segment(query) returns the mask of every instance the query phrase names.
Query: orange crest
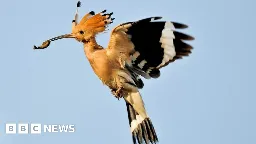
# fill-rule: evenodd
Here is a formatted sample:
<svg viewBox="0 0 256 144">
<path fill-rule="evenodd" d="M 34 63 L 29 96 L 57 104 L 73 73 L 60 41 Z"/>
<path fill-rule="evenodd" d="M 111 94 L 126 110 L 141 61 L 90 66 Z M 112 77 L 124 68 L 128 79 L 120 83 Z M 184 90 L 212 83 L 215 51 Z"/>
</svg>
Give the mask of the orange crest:
<svg viewBox="0 0 256 144">
<path fill-rule="evenodd" d="M 111 24 L 114 19 L 115 18 L 111 18 L 111 15 L 114 13 L 104 13 L 107 11 L 105 10 L 95 15 L 93 11 L 90 12 L 83 17 L 80 22 L 76 25 L 72 31 L 72 33 L 75 33 L 79 31 L 83 31 L 84 33 L 95 34 L 105 31 L 106 28 L 108 24 Z"/>
</svg>

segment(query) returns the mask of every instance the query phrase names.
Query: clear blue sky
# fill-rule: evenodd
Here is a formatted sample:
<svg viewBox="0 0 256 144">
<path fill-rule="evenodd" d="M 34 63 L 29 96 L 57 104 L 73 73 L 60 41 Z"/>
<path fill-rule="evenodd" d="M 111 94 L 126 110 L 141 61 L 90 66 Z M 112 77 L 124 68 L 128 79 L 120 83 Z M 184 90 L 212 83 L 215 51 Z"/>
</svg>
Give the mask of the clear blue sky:
<svg viewBox="0 0 256 144">
<path fill-rule="evenodd" d="M 178 21 L 190 25 L 189 29 L 182 31 L 194 36 L 196 40 L 190 43 L 195 47 L 191 56 L 177 61 L 162 69 L 162 76 L 156 80 L 145 80 L 145 88 L 141 91 L 149 114 L 157 131 L 161 144 L 256 144 L 256 119 L 255 110 L 256 94 L 255 41 L 256 26 L 255 12 L 256 1 L 250 0 L 163 0 L 141 1 L 137 0 L 121 1 L 114 0 L 96 1 L 83 0 L 80 16 L 92 10 L 98 12 L 104 9 L 114 12 L 115 20 L 110 29 L 122 22 L 132 21 L 151 16 L 163 16 L 164 20 Z M 94 74 L 84 54 L 82 45 L 74 40 L 61 40 L 51 44 L 47 50 L 32 50 L 34 44 L 38 45 L 46 39 L 59 35 L 71 32 L 71 24 L 75 11 L 76 0 L 65 1 L 61 0 L 17 0 L 7 1 L 1 0 L 0 5 L 0 15 L 1 19 L 0 28 L 1 33 L 0 64 L 0 144 L 51 144 L 55 143 L 68 144 L 72 143 L 77 144 L 129 144 L 132 142 L 124 100 L 119 101 L 114 98 L 109 91 Z M 4 135 L 4 123 L 8 122 L 32 122 L 46 124 L 76 124 L 76 133 L 47 133 L 43 135 Z M 106 47 L 109 39 L 109 33 L 98 36 L 98 42 Z"/>
</svg>

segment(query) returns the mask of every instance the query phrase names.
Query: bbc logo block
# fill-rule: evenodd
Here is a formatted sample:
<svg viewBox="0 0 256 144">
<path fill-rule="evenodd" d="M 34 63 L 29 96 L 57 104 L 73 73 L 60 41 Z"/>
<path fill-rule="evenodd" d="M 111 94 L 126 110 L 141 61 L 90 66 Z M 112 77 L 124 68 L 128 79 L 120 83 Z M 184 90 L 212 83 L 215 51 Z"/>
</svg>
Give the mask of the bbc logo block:
<svg viewBox="0 0 256 144">
<path fill-rule="evenodd" d="M 45 133 L 71 133 L 75 132 L 75 125 L 45 125 L 33 123 L 30 124 L 26 123 L 19 123 L 17 124 L 13 123 L 10 123 L 6 124 L 6 134 L 41 134 L 42 132 Z"/>
<path fill-rule="evenodd" d="M 28 134 L 28 124 L 18 124 L 18 133 L 21 134 Z"/>
<path fill-rule="evenodd" d="M 31 134 L 41 134 L 41 128 L 42 130 L 41 125 L 41 124 L 31 124 Z"/>
<path fill-rule="evenodd" d="M 41 134 L 41 124 L 25 124 L 19 123 L 21 124 L 6 124 L 6 134 L 17 134 L 15 133 L 22 134 L 30 134 L 28 133 L 35 134 Z"/>
<path fill-rule="evenodd" d="M 6 134 L 16 134 L 16 124 L 6 124 Z"/>
</svg>

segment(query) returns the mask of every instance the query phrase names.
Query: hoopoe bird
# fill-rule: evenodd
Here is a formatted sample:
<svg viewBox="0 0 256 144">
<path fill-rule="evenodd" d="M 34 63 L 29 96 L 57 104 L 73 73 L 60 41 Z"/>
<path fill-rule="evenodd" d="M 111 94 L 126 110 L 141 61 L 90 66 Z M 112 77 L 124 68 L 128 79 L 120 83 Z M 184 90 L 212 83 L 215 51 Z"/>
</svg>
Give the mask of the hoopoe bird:
<svg viewBox="0 0 256 144">
<path fill-rule="evenodd" d="M 107 48 L 104 48 L 96 42 L 96 36 L 101 33 L 106 31 L 107 26 L 113 22 L 114 18 L 111 17 L 113 13 L 106 13 L 106 10 L 96 14 L 92 11 L 88 13 L 78 22 L 78 8 L 82 4 L 78 0 L 77 8 L 74 20 L 72 22 L 72 31 L 71 33 L 55 37 L 47 40 L 39 47 L 34 46 L 34 49 L 44 49 L 48 47 L 52 41 L 53 41 L 65 38 L 71 38 L 75 39 L 79 42 L 83 43 L 85 54 L 94 72 L 103 83 L 110 88 L 113 95 L 118 98 L 123 98 L 126 103 L 130 127 L 134 144 L 151 143 L 158 143 L 158 138 L 151 120 L 146 111 L 139 89 L 143 88 L 144 84 L 140 76 L 144 77 L 145 79 L 156 78 L 160 77 L 160 69 L 177 60 L 189 55 L 193 47 L 183 41 L 188 40 L 193 40 L 193 37 L 183 33 L 176 31 L 176 29 L 183 29 L 188 27 L 181 23 L 166 21 L 156 21 L 161 19 L 161 17 L 151 17 L 132 22 L 123 23 L 117 26 L 112 30 L 110 40 Z"/>
</svg>

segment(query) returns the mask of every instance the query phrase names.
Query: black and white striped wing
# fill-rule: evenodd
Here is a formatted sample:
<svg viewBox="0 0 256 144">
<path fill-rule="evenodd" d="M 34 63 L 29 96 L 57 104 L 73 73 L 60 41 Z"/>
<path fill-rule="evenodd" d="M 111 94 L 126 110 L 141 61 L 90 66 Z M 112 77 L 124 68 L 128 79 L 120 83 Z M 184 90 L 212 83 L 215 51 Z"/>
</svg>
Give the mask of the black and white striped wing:
<svg viewBox="0 0 256 144">
<path fill-rule="evenodd" d="M 124 33 L 125 32 L 130 41 L 133 45 L 133 49 L 130 53 L 131 62 L 126 64 L 127 68 L 140 75 L 146 78 L 156 78 L 160 76 L 160 71 L 159 69 L 167 65 L 171 62 L 173 62 L 177 59 L 181 59 L 184 56 L 188 56 L 191 52 L 192 46 L 191 46 L 183 41 L 188 40 L 193 40 L 194 38 L 190 36 L 180 32 L 176 31 L 176 29 L 183 29 L 188 27 L 183 24 L 174 22 L 164 21 L 154 21 L 162 18 L 160 17 L 151 17 L 133 22 L 128 22 L 120 25 L 115 28 L 121 27 L 125 29 Z"/>
</svg>

